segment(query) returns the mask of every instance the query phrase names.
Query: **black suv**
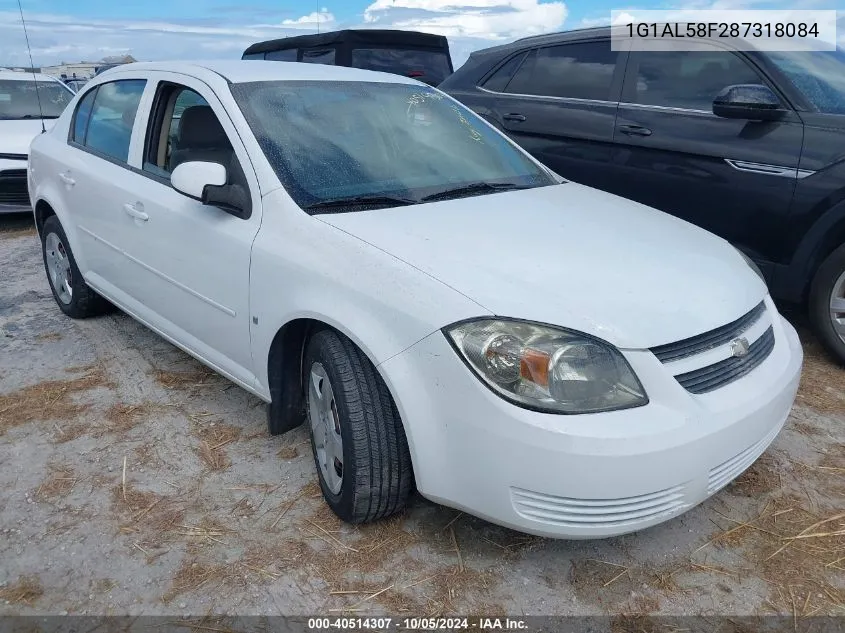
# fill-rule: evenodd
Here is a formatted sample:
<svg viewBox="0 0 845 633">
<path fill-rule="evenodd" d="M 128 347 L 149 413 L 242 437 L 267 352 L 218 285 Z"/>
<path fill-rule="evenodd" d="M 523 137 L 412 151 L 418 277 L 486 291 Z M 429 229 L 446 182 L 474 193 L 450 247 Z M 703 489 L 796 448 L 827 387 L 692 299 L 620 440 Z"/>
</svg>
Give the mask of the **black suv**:
<svg viewBox="0 0 845 633">
<path fill-rule="evenodd" d="M 694 223 L 732 242 L 759 264 L 774 298 L 789 302 L 807 302 L 814 327 L 827 348 L 845 364 L 845 52 L 738 52 L 718 42 L 702 42 L 695 52 L 612 52 L 609 27 L 533 37 L 473 53 L 467 63 L 438 86 L 497 126 L 562 177 L 644 203 Z"/>
<path fill-rule="evenodd" d="M 453 69 L 447 37 L 406 30 L 349 29 L 324 33 L 296 36 L 256 43 L 247 48 L 241 59 L 296 62 L 346 66 L 408 76 L 431 85 L 437 85 L 452 73 Z"/>
</svg>

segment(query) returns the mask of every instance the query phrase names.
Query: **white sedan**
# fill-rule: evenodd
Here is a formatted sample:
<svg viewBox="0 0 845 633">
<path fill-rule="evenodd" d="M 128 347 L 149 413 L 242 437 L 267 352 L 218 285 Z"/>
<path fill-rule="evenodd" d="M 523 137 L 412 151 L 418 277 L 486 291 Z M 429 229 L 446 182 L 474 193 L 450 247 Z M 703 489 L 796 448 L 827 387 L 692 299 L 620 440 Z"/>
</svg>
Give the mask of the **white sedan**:
<svg viewBox="0 0 845 633">
<path fill-rule="evenodd" d="M 29 183 L 49 281 L 60 309 L 73 318 L 97 315 L 113 304 L 267 403 L 269 429 L 274 435 L 308 422 L 319 481 L 327 503 L 346 522 L 367 522 L 401 511 L 414 486 L 425 497 L 518 530 L 551 537 L 588 538 L 623 534 L 668 520 L 706 499 L 744 471 L 773 441 L 790 413 L 803 359 L 796 332 L 779 314 L 758 274 L 732 245 L 692 225 L 638 204 L 561 179 L 465 107 L 431 87 L 399 76 L 322 65 L 234 62 L 132 64 L 108 71 L 86 84 L 53 128 L 31 144 Z"/>
</svg>

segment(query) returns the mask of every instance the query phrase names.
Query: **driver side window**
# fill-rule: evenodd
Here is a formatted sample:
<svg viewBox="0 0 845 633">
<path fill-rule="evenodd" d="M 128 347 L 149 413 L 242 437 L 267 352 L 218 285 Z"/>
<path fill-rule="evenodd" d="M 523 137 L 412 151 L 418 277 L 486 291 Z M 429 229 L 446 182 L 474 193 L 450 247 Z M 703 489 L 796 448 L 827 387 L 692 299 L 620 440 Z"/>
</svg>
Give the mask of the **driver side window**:
<svg viewBox="0 0 845 633">
<path fill-rule="evenodd" d="M 162 178 L 168 178 L 175 167 L 184 162 L 193 161 L 207 161 L 222 164 L 230 174 L 237 169 L 234 151 L 225 131 L 210 105 L 202 96 L 190 88 L 173 84 L 163 84 L 159 89 L 147 137 L 147 145 L 145 149 L 144 171 Z"/>
<path fill-rule="evenodd" d="M 761 84 L 765 83 L 754 68 L 738 55 L 730 51 L 718 49 L 667 53 L 659 51 L 637 53 L 638 68 L 634 93 L 634 103 L 707 111 L 711 111 L 714 98 L 727 86 L 739 84 Z"/>
</svg>

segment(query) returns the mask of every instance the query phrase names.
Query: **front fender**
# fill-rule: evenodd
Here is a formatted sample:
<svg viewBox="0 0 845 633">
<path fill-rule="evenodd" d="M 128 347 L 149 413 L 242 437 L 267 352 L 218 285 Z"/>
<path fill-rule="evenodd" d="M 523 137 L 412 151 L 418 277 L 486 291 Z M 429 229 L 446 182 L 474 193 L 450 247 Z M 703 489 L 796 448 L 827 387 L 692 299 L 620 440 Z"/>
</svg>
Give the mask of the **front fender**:
<svg viewBox="0 0 845 633">
<path fill-rule="evenodd" d="M 392 256 L 302 211 L 283 193 L 273 192 L 264 199 L 263 224 L 253 246 L 250 288 L 253 358 L 257 378 L 263 391 L 269 391 L 267 364 L 270 349 L 277 332 L 286 324 L 296 319 L 309 318 L 326 323 L 351 339 L 375 365 L 379 365 L 445 325 L 467 318 L 489 314 L 487 310 L 439 281 Z"/>
</svg>

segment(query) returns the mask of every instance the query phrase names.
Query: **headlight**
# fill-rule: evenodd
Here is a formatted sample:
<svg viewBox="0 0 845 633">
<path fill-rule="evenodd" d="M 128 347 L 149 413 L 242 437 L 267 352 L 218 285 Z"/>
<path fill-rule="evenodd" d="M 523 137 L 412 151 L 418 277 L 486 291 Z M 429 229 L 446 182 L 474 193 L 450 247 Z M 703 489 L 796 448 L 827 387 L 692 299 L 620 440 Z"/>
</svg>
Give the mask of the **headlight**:
<svg viewBox="0 0 845 633">
<path fill-rule="evenodd" d="M 524 407 L 551 413 L 571 414 L 600 412 L 641 406 L 648 403 L 647 395 L 631 368 L 620 352 L 607 343 L 586 335 L 557 328 L 520 321 L 499 319 L 481 319 L 445 328 L 447 337 L 459 353 L 484 383 L 501 396 Z"/>
<path fill-rule="evenodd" d="M 757 264 L 742 251 L 735 247 L 737 251 L 743 258 L 751 269 L 755 272 L 765 285 L 767 285 L 766 280 L 761 270 Z"/>
</svg>

